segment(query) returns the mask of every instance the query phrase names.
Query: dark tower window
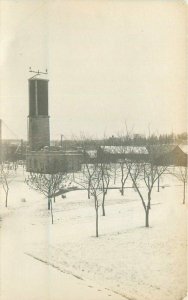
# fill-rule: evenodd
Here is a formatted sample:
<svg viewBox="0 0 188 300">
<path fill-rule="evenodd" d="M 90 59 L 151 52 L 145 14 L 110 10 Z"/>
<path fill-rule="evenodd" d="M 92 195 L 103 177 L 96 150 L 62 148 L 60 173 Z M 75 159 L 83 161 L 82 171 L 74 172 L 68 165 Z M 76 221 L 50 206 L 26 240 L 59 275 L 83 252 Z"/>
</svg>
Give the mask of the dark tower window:
<svg viewBox="0 0 188 300">
<path fill-rule="evenodd" d="M 35 93 L 35 81 L 33 80 L 29 80 L 29 116 L 36 116 L 36 108 Z"/>
<path fill-rule="evenodd" d="M 37 81 L 38 98 L 38 115 L 48 115 L 48 81 L 40 80 Z"/>
<path fill-rule="evenodd" d="M 37 116 L 39 115 L 48 116 L 48 80 L 38 79 L 30 79 L 29 82 L 29 116 Z"/>
</svg>

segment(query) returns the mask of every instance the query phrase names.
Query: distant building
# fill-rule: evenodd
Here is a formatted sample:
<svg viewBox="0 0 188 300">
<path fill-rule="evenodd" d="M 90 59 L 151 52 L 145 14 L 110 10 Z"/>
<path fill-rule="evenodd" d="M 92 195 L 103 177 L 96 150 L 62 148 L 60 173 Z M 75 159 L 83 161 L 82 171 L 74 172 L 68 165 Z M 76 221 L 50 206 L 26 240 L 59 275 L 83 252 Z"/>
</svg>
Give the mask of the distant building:
<svg viewBox="0 0 188 300">
<path fill-rule="evenodd" d="M 153 159 L 154 162 L 159 165 L 166 165 L 183 166 L 187 166 L 187 154 L 185 150 L 186 149 L 187 149 L 185 145 L 184 147 L 184 151 L 182 146 L 176 145 L 157 145 L 153 146 L 149 146 L 148 149 L 149 155 L 151 155 Z"/>
<path fill-rule="evenodd" d="M 100 161 L 112 162 L 116 162 L 122 159 L 128 159 L 138 161 L 150 161 L 152 160 L 154 164 L 161 165 L 187 166 L 188 149 L 187 145 L 171 145 L 165 144 L 167 145 L 154 145 L 145 147 L 129 146 L 108 146 L 100 147 L 97 152 L 97 160 Z"/>
<path fill-rule="evenodd" d="M 4 161 L 15 162 L 20 160 L 25 161 L 26 157 L 26 142 L 25 142 L 22 140 L 2 140 L 1 143 L 1 157 L 2 161 Z"/>
<path fill-rule="evenodd" d="M 100 160 L 104 160 L 108 162 L 116 162 L 122 159 L 142 160 L 147 160 L 148 156 L 148 152 L 146 148 L 147 147 L 128 146 L 103 146 L 105 147 L 100 147 L 98 150 L 98 159 Z"/>
</svg>

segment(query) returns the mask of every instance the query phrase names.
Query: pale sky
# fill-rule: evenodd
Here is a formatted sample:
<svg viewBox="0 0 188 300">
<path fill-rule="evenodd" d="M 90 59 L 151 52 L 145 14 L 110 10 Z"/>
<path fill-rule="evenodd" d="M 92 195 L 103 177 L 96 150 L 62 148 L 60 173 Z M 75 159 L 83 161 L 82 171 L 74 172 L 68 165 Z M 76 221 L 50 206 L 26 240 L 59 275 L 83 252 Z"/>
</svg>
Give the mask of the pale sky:
<svg viewBox="0 0 188 300">
<path fill-rule="evenodd" d="M 0 0 L 0 112 L 0 116 L 17 137 L 27 139 L 28 91 L 28 79 L 31 75 L 28 71 L 30 66 L 34 69 L 43 71 L 47 68 L 49 72 L 49 108 L 51 132 L 51 139 L 59 138 L 62 133 L 67 139 L 73 135 L 79 136 L 83 132 L 87 135 L 95 137 L 109 136 L 123 130 L 126 122 L 129 128 L 134 128 L 135 133 L 148 133 L 148 126 L 151 132 L 160 133 L 172 132 L 179 133 L 186 130 L 186 74 L 186 55 L 187 49 L 186 38 L 187 22 L 186 17 L 187 9 L 185 1 L 157 0 L 74 0 L 62 0 L 58 1 L 50 0 Z M 3 126 L 3 138 L 15 138 L 12 134 Z"/>
</svg>

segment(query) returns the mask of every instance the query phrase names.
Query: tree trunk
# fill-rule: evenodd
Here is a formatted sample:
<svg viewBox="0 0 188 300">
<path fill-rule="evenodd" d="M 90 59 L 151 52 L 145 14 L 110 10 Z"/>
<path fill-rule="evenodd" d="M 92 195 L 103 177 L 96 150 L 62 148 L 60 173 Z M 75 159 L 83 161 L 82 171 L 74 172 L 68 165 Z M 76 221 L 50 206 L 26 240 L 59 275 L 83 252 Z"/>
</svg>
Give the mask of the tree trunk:
<svg viewBox="0 0 188 300">
<path fill-rule="evenodd" d="M 98 206 L 96 209 L 96 237 L 98 237 Z"/>
<path fill-rule="evenodd" d="M 88 199 L 90 199 L 90 182 L 89 180 L 88 187 Z"/>
<path fill-rule="evenodd" d="M 145 216 L 146 217 L 145 220 L 145 227 L 147 227 L 148 229 L 149 225 L 149 208 L 147 208 L 145 212 L 146 213 Z"/>
<path fill-rule="evenodd" d="M 51 215 L 52 225 L 53 223 L 53 210 L 52 203 L 52 199 L 50 197 L 50 202 L 51 206 L 50 204 L 51 210 Z"/>
<path fill-rule="evenodd" d="M 105 210 L 104 203 L 102 203 L 102 216 L 105 216 Z"/>
<path fill-rule="evenodd" d="M 102 208 L 102 216 L 105 216 L 105 195 L 103 194 Z"/>
<path fill-rule="evenodd" d="M 149 191 L 148 194 L 148 209 L 151 209 L 151 191 Z"/>
<path fill-rule="evenodd" d="M 114 180 L 114 184 L 116 184 L 116 177 L 117 169 L 116 171 L 116 166 L 115 164 L 115 169 Z"/>
<path fill-rule="evenodd" d="M 96 237 L 98 237 L 98 203 L 96 195 L 95 198 L 95 203 L 96 217 Z"/>
<path fill-rule="evenodd" d="M 8 193 L 9 191 L 7 189 L 6 194 L 6 198 L 5 207 L 9 206 L 8 205 Z"/>
<path fill-rule="evenodd" d="M 48 196 L 48 210 L 50 210 L 51 206 L 51 200 Z"/>
<path fill-rule="evenodd" d="M 54 204 L 56 201 L 56 197 L 54 195 L 53 200 L 54 198 Z"/>
<path fill-rule="evenodd" d="M 183 184 L 184 182 L 184 186 L 183 197 L 183 204 L 185 204 L 185 194 L 186 186 L 186 182 L 184 180 Z"/>
<path fill-rule="evenodd" d="M 121 190 L 122 191 L 120 191 L 122 196 L 124 196 L 124 185 L 122 181 Z"/>
<path fill-rule="evenodd" d="M 157 191 L 160 192 L 160 179 L 159 177 L 157 183 L 158 181 L 158 187 Z"/>
<path fill-rule="evenodd" d="M 122 164 L 121 169 L 121 195 L 124 196 L 124 174 L 123 167 L 124 167 Z"/>
</svg>

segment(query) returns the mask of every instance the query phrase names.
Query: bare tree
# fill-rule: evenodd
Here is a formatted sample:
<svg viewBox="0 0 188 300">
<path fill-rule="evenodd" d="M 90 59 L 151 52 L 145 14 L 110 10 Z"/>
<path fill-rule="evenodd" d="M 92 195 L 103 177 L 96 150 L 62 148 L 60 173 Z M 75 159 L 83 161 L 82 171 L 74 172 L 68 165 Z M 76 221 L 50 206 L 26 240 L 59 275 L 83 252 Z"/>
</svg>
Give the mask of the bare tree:
<svg viewBox="0 0 188 300">
<path fill-rule="evenodd" d="M 132 136 L 133 128 L 130 130 L 129 130 L 125 119 L 125 132 L 119 134 L 120 142 L 121 145 L 119 147 L 118 146 L 116 151 L 118 152 L 117 154 L 121 157 L 118 161 L 119 170 L 121 181 L 121 187 L 120 192 L 123 197 L 124 195 L 124 188 L 127 180 L 129 176 L 131 164 L 128 164 L 127 161 L 127 155 L 129 155 L 133 150 L 134 149 L 130 146 L 127 146 L 125 145 L 126 141 L 131 140 Z"/>
<path fill-rule="evenodd" d="M 109 154 L 105 152 L 105 145 L 103 146 L 98 147 L 97 154 L 97 156 L 95 162 L 97 162 L 98 168 L 101 175 L 101 180 L 102 198 L 102 215 L 105 216 L 105 201 L 109 186 L 111 178 L 112 178 L 112 172 L 111 161 L 108 155 Z"/>
<path fill-rule="evenodd" d="M 114 167 L 112 168 L 114 171 L 114 177 L 113 175 L 114 179 L 114 182 L 113 180 L 114 186 L 116 184 L 117 174 L 117 164 L 115 161 L 115 164 L 114 162 L 112 166 Z"/>
<path fill-rule="evenodd" d="M 91 166 L 94 160 L 96 159 L 97 155 L 96 145 L 92 137 L 87 137 L 84 132 L 81 132 L 79 138 L 74 137 L 75 141 L 76 142 L 77 142 L 83 154 L 83 159 L 82 170 L 81 174 L 83 175 L 81 179 L 80 181 L 79 179 L 79 185 L 82 181 L 82 187 L 86 188 L 87 189 L 87 193 L 88 199 L 90 199 L 91 193 L 90 194 L 91 179 L 93 175 L 93 168 L 91 168 Z M 73 181 L 76 182 L 78 178 L 75 178 L 79 176 L 77 175 L 76 177 L 74 173 L 73 176 Z M 89 144 L 93 144 L 92 146 L 92 150 L 90 147 L 91 145 Z"/>
<path fill-rule="evenodd" d="M 124 192 L 125 184 L 129 176 L 130 170 L 129 168 L 132 166 L 129 164 L 127 164 L 127 160 L 126 159 L 122 159 L 118 161 L 119 165 L 120 176 L 121 180 L 121 187 L 120 192 L 122 196 L 124 196 Z"/>
<path fill-rule="evenodd" d="M 102 174 L 101 169 L 99 163 L 87 164 L 87 168 L 84 167 L 79 177 L 75 177 L 75 183 L 83 188 L 83 189 L 88 190 L 88 186 L 89 186 L 89 190 L 90 196 L 94 201 L 95 214 L 96 218 L 96 237 L 100 236 L 99 235 L 99 208 L 101 205 L 101 198 L 99 197 L 102 193 L 103 189 L 102 182 Z"/>
<path fill-rule="evenodd" d="M 72 182 L 73 182 L 80 186 L 85 190 L 87 191 L 87 196 L 89 200 L 91 197 L 91 183 L 94 172 L 93 164 L 89 163 L 86 163 L 82 165 L 82 167 L 81 172 L 78 173 L 73 175 L 72 178 Z"/>
<path fill-rule="evenodd" d="M 127 155 L 130 150 L 130 147 L 123 145 L 124 136 L 121 141 L 122 145 L 116 146 L 111 146 L 109 149 L 105 149 L 104 147 L 104 151 L 110 152 L 113 158 L 112 157 L 113 164 L 111 164 L 112 169 L 114 174 L 113 173 L 114 179 L 114 184 L 116 184 L 116 179 L 117 177 L 120 178 L 121 185 L 120 190 L 121 195 L 124 196 L 124 190 L 126 182 L 129 176 L 129 165 L 127 165 Z M 111 163 L 107 161 L 107 165 Z"/>
<path fill-rule="evenodd" d="M 179 181 L 183 183 L 183 204 L 185 204 L 185 196 L 186 192 L 187 176 L 187 167 L 185 166 L 179 166 L 174 168 L 172 173 L 171 174 L 176 177 Z"/>
<path fill-rule="evenodd" d="M 102 162 L 99 165 L 100 170 L 101 174 L 101 178 L 102 184 L 101 183 L 102 191 L 102 215 L 105 216 L 105 200 L 108 190 L 110 182 L 111 176 L 111 170 L 110 166 L 111 166 L 109 162 L 109 164 Z"/>
<path fill-rule="evenodd" d="M 5 207 L 9 206 L 8 205 L 8 198 L 10 186 L 10 184 L 13 179 L 15 175 L 15 173 L 11 164 L 12 163 L 6 163 L 2 162 L 0 165 L 0 182 L 2 185 L 3 189 L 5 193 Z"/>
<path fill-rule="evenodd" d="M 166 170 L 168 166 L 159 166 L 155 165 L 151 162 L 131 162 L 132 166 L 130 170 L 130 176 L 132 180 L 134 186 L 137 192 L 138 193 L 145 211 L 145 226 L 149 228 L 149 214 L 151 206 L 152 193 L 155 182 L 162 176 Z M 145 195 L 144 191 L 146 190 L 146 195 Z"/>
<path fill-rule="evenodd" d="M 90 185 L 91 191 L 91 195 L 93 196 L 95 208 L 96 216 L 96 237 L 100 236 L 99 235 L 98 230 L 99 211 L 99 208 L 101 204 L 100 198 L 99 197 L 102 192 L 102 181 L 101 170 L 99 166 L 98 165 L 94 165 L 94 171 L 91 182 L 91 187 Z"/>
<path fill-rule="evenodd" d="M 120 157 L 120 159 L 118 159 L 118 174 L 120 178 L 121 185 L 120 192 L 123 197 L 124 195 L 124 193 L 125 185 L 129 177 L 131 166 L 132 168 L 132 164 L 130 164 L 130 160 L 134 160 L 135 159 L 135 155 L 134 150 L 135 147 L 131 146 L 126 146 L 122 144 L 122 146 L 117 147 L 117 153 Z M 122 143 L 124 142 L 123 141 L 124 137 L 122 140 Z M 137 153 L 136 155 L 138 155 Z"/>
<path fill-rule="evenodd" d="M 83 178 L 85 178 L 84 181 L 84 186 L 86 187 L 87 191 L 88 199 L 90 199 L 91 193 L 91 183 L 94 171 L 94 170 L 95 169 L 91 168 L 91 164 L 90 164 L 86 162 L 83 166 L 83 176 L 84 174 Z"/>
<path fill-rule="evenodd" d="M 52 222 L 53 225 L 53 214 L 52 197 L 54 197 L 54 194 L 65 187 L 66 185 L 67 175 L 68 174 L 59 172 L 59 173 L 46 174 L 38 173 L 30 173 L 26 179 L 25 180 L 28 186 L 39 192 L 45 196 L 47 198 L 48 202 L 48 210 L 52 211 L 51 212 L 51 216 Z"/>
</svg>

